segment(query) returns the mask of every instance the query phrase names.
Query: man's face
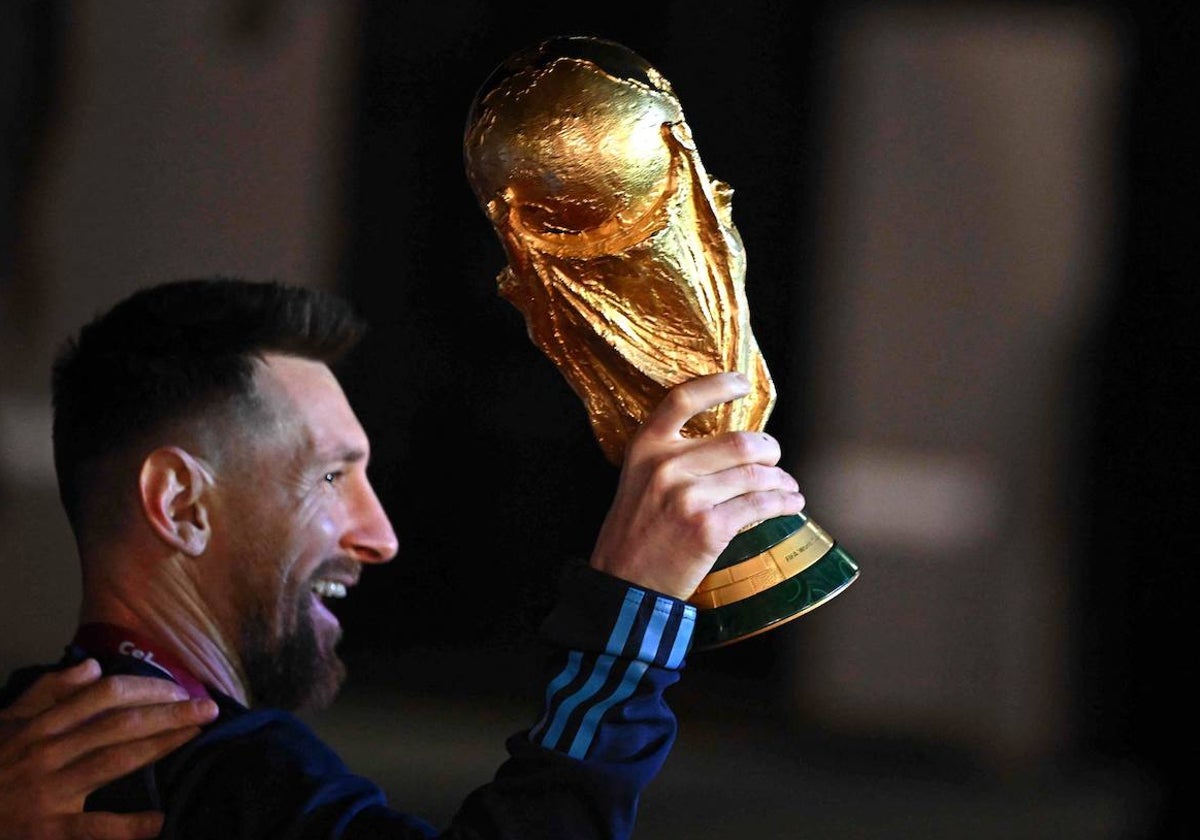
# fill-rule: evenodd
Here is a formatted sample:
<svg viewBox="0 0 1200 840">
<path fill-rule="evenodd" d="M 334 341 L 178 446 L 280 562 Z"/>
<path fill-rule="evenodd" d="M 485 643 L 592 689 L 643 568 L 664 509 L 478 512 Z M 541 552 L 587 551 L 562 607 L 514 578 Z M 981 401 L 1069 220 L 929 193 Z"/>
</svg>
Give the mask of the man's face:
<svg viewBox="0 0 1200 840">
<path fill-rule="evenodd" d="M 368 440 L 333 373 L 322 363 L 275 354 L 268 355 L 256 374 L 257 393 L 269 420 L 237 431 L 217 474 L 218 506 L 213 522 L 214 544 L 228 563 L 227 586 L 238 638 L 229 640 L 240 654 L 252 703 L 292 709 L 322 707 L 333 699 L 346 673 L 335 651 L 342 629 L 324 601 L 342 597 L 358 580 L 362 564 L 388 562 L 398 550 L 395 533 L 367 478 Z"/>
</svg>

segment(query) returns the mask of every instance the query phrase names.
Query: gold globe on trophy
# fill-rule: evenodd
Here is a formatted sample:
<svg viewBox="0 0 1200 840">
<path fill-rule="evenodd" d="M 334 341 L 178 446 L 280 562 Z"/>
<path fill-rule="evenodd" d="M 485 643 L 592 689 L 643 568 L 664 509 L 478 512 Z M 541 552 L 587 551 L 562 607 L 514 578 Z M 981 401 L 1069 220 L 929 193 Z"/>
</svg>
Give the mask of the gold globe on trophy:
<svg viewBox="0 0 1200 840">
<path fill-rule="evenodd" d="M 696 376 L 738 369 L 750 380 L 749 396 L 711 409 L 690 420 L 683 433 L 698 436 L 734 430 L 763 430 L 777 394 L 750 327 L 744 287 L 746 261 L 743 245 L 731 217 L 731 187 L 706 174 L 680 104 L 667 80 L 641 57 L 620 44 L 592 37 L 562 37 L 545 41 L 508 59 L 483 83 L 470 110 L 463 144 L 468 179 L 509 260 L 497 279 L 500 294 L 524 314 L 530 338 L 559 369 L 586 407 L 595 437 L 609 461 L 620 466 L 629 440 L 670 388 Z M 858 577 L 857 564 L 821 527 L 802 514 L 761 521 L 734 537 L 689 601 L 698 607 L 694 649 L 715 648 L 769 630 L 830 600 Z"/>
</svg>

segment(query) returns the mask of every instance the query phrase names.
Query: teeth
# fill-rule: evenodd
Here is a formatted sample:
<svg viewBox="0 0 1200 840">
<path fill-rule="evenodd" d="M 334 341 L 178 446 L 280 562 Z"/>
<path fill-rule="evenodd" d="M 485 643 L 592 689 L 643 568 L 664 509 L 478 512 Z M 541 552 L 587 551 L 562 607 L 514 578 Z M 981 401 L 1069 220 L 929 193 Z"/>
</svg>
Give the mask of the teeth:
<svg viewBox="0 0 1200 840">
<path fill-rule="evenodd" d="M 318 580 L 313 583 L 312 590 L 320 596 L 328 598 L 342 598 L 346 597 L 347 589 L 345 585 L 339 582 L 326 580 Z"/>
</svg>

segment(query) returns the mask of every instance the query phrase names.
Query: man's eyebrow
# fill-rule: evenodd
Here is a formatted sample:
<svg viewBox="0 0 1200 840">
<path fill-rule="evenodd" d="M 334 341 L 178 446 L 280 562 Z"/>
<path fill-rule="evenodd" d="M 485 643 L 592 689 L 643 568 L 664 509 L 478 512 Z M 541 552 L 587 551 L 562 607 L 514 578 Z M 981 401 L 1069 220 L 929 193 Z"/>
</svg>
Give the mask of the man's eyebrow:
<svg viewBox="0 0 1200 840">
<path fill-rule="evenodd" d="M 364 449 L 351 448 L 333 452 L 332 459 L 347 463 L 355 463 L 367 459 L 367 453 Z"/>
</svg>

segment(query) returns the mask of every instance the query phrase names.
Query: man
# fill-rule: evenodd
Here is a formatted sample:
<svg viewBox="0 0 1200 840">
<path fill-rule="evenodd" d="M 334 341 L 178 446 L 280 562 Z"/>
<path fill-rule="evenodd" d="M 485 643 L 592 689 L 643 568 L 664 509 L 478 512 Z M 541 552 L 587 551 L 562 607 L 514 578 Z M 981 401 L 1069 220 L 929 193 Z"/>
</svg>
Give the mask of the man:
<svg viewBox="0 0 1200 840">
<path fill-rule="evenodd" d="M 333 699 L 345 673 L 336 651 L 341 628 L 323 601 L 345 596 L 365 565 L 388 562 L 397 552 L 397 539 L 366 475 L 370 444 L 330 368 L 355 344 L 362 327 L 343 301 L 285 285 L 195 279 L 142 289 L 87 326 L 56 362 L 54 444 L 60 494 L 78 543 L 84 584 L 80 627 L 59 668 L 94 656 L 106 672 L 160 677 L 218 705 L 219 717 L 196 738 L 88 797 L 88 808 L 118 812 L 163 811 L 163 837 L 430 837 L 436 828 L 387 805 L 375 784 L 349 773 L 341 761 L 287 710 L 319 707 Z M 732 536 L 755 521 L 801 511 L 804 501 L 791 477 L 777 467 L 779 445 L 762 433 L 735 433 L 691 440 L 680 431 L 696 413 L 747 394 L 749 384 L 737 373 L 695 379 L 671 391 L 631 443 L 614 499 L 588 564 L 572 568 L 542 634 L 558 649 L 542 715 L 530 729 L 508 739 L 509 757 L 491 782 L 470 794 L 441 837 L 628 837 L 640 792 L 658 771 L 674 739 L 675 723 L 662 692 L 677 680 L 695 620 L 687 599 Z M 14 697 L 48 668 L 15 674 L 6 696 Z"/>
</svg>

